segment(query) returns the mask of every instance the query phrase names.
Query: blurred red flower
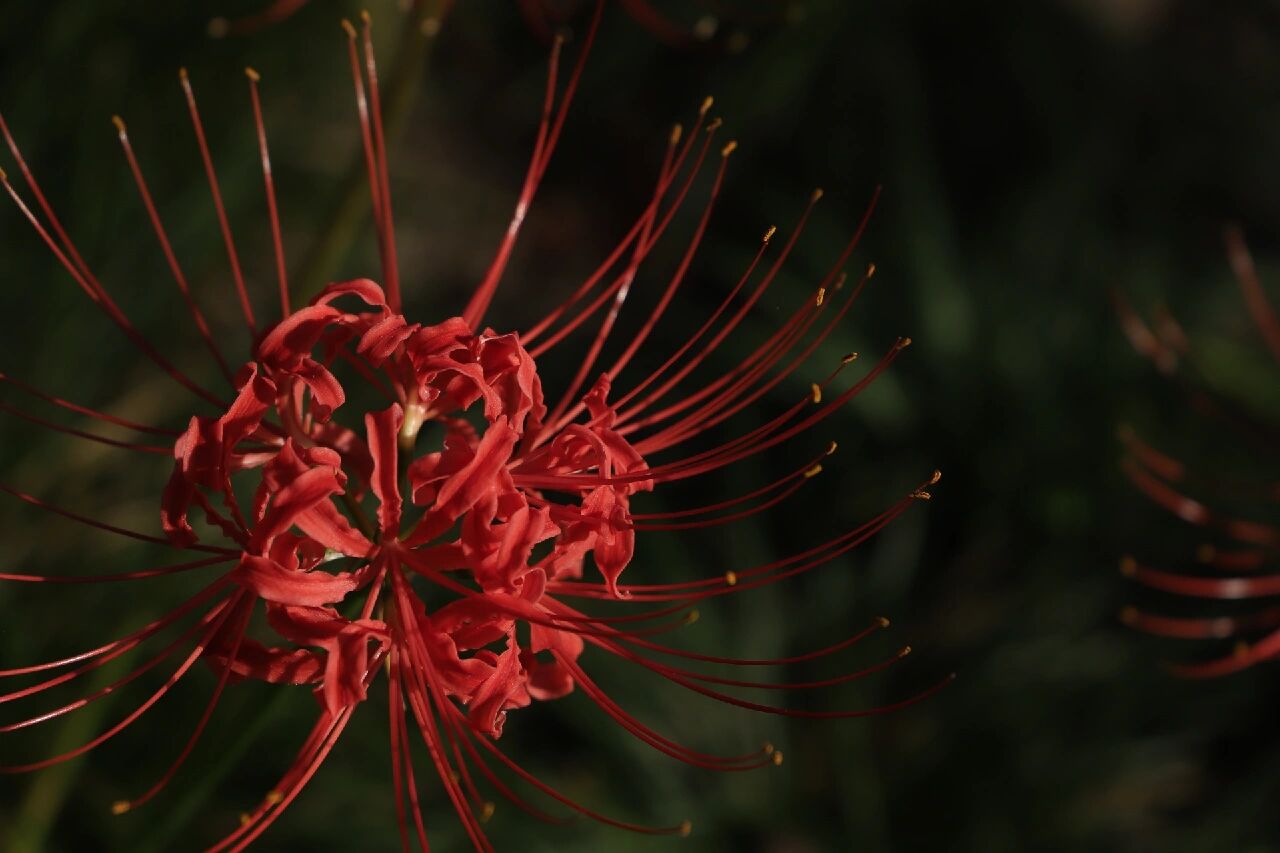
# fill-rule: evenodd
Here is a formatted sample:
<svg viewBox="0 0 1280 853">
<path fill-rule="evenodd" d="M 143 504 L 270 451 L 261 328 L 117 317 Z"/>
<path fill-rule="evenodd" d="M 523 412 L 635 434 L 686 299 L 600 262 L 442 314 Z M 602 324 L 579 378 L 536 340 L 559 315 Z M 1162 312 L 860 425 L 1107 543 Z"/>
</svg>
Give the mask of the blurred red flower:
<svg viewBox="0 0 1280 853">
<path fill-rule="evenodd" d="M 1121 560 L 1121 572 L 1146 587 L 1177 597 L 1196 599 L 1217 610 L 1200 615 L 1164 615 L 1129 606 L 1122 611 L 1122 621 L 1134 628 L 1157 636 L 1206 641 L 1231 641 L 1231 651 L 1202 662 L 1173 665 L 1175 672 L 1192 677 L 1219 676 L 1235 672 L 1280 655 L 1280 609 L 1259 604 L 1280 595 L 1280 574 L 1274 570 L 1280 529 L 1268 522 L 1240 516 L 1223 505 L 1249 505 L 1258 516 L 1266 516 L 1280 495 L 1280 486 L 1260 479 L 1234 480 L 1209 467 L 1198 468 L 1147 443 L 1128 427 L 1120 432 L 1126 455 L 1121 467 L 1128 478 L 1149 499 L 1187 524 L 1203 529 L 1213 540 L 1198 547 L 1194 559 L 1202 568 L 1193 573 L 1168 571 L 1127 556 Z M 1167 311 L 1161 311 L 1154 322 L 1147 323 L 1117 293 L 1116 302 L 1123 328 L 1134 349 L 1153 363 L 1161 373 L 1183 384 L 1195 410 L 1240 432 L 1242 442 L 1259 433 L 1256 419 L 1238 403 L 1198 382 L 1186 363 L 1191 353 L 1185 331 Z M 1235 227 L 1226 231 L 1227 256 L 1260 337 L 1275 358 L 1280 361 L 1280 323 L 1267 297 L 1242 234 Z M 1253 603 L 1242 610 L 1239 601 Z"/>
</svg>

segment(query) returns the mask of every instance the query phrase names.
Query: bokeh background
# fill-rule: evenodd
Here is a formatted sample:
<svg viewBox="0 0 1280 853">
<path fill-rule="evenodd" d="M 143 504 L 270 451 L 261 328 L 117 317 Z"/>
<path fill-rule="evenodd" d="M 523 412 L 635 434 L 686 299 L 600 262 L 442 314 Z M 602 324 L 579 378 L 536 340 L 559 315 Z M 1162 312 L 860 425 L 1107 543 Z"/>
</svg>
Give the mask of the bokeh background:
<svg viewBox="0 0 1280 853">
<path fill-rule="evenodd" d="M 959 679 L 928 701 L 892 716 L 817 724 L 754 716 L 695 698 L 597 657 L 599 677 L 640 718 L 690 744 L 731 751 L 769 739 L 786 751 L 783 767 L 722 777 L 680 766 L 629 738 L 580 695 L 512 716 L 503 743 L 531 769 L 594 806 L 642 821 L 695 823 L 689 840 L 634 837 L 585 822 L 548 829 L 501 805 L 488 828 L 502 850 L 915 851 L 1280 851 L 1280 748 L 1274 716 L 1280 696 L 1272 667 L 1209 683 L 1174 679 L 1161 666 L 1214 650 L 1148 640 L 1123 629 L 1116 615 L 1125 603 L 1163 604 L 1116 573 L 1121 554 L 1182 566 L 1202 538 L 1148 506 L 1118 474 L 1120 424 L 1193 458 L 1265 472 L 1271 459 L 1241 459 L 1232 434 L 1204 420 L 1124 342 L 1108 294 L 1118 288 L 1143 311 L 1160 302 L 1182 319 L 1213 383 L 1265 414 L 1280 409 L 1273 376 L 1228 273 L 1220 238 L 1224 223 L 1243 222 L 1268 281 L 1280 281 L 1280 13 L 1273 3 L 1202 4 L 1191 0 L 990 0 L 972 3 L 794 0 L 788 3 L 659 3 L 695 37 L 669 45 L 611 7 L 555 159 L 492 317 L 499 328 L 524 326 L 582 279 L 642 207 L 671 122 L 689 120 L 706 93 L 740 145 L 709 238 L 661 340 L 680 341 L 731 286 L 769 224 L 788 231 L 815 185 L 828 192 L 777 289 L 709 369 L 726 369 L 817 283 L 880 183 L 884 198 L 853 265 L 875 261 L 879 274 L 810 372 L 817 374 L 846 349 L 877 354 L 904 333 L 916 341 L 888 374 L 817 435 L 666 497 L 677 506 L 778 477 L 833 437 L 842 444 L 825 473 L 788 505 L 741 525 L 644 540 L 628 577 L 683 578 L 768 561 L 865 519 L 941 468 L 933 502 L 916 507 L 865 548 L 801 580 L 706 607 L 681 642 L 751 658 L 824 646 L 882 613 L 895 622 L 851 659 L 869 663 L 910 642 L 915 652 L 889 673 L 822 693 L 781 697 L 796 707 L 869 707 L 907 697 L 954 671 Z M 242 66 L 259 69 L 295 288 L 377 271 L 364 194 L 352 177 L 359 142 L 339 17 L 359 12 L 357 3 L 317 0 L 285 23 L 248 36 L 211 40 L 208 19 L 252 11 L 257 0 L 176 2 L 0 2 L 0 107 L 85 255 L 141 327 L 195 374 L 211 376 L 146 221 L 107 119 L 122 113 L 192 285 L 230 351 L 244 352 L 219 237 L 175 73 L 186 65 L 197 88 L 240 248 L 262 312 L 273 304 L 270 247 Z M 430 39 L 393 0 L 370 0 L 393 118 L 391 173 L 409 309 L 425 320 L 457 312 L 505 227 L 533 139 L 548 47 L 507 2 L 465 0 Z M 221 836 L 286 767 L 315 712 L 307 691 L 231 690 L 192 761 L 157 802 L 119 818 L 109 804 L 144 789 L 170 762 L 199 714 L 214 676 L 201 670 L 123 736 L 82 759 L 35 776 L 0 777 L 0 848 L 13 851 L 190 850 Z M 0 370 L 81 402 L 168 425 L 186 423 L 192 404 L 138 358 L 60 270 L 11 205 L 0 206 Z M 383 696 L 376 695 L 311 786 L 261 843 L 269 850 L 395 850 Z M 0 417 L 0 481 L 106 520 L 152 530 L 167 464 L 89 445 Z M 0 586 L 0 661 L 14 666 L 99 644 L 180 600 L 182 581 L 113 589 Z M 11 570 L 89 574 L 162 562 L 163 556 L 4 500 L 0 561 Z M 127 712 L 151 678 L 60 722 L 0 740 L 0 763 L 20 762 L 79 743 Z M 643 316 L 683 244 L 672 238 L 635 289 L 630 323 Z M 427 814 L 439 850 L 462 849 L 465 839 L 436 791 Z M 738 423 L 748 427 L 802 395 L 813 377 L 802 371 Z M 815 665 L 767 677 L 819 678 L 832 672 Z M 551 384 L 574 365 L 568 357 L 544 368 Z"/>
</svg>

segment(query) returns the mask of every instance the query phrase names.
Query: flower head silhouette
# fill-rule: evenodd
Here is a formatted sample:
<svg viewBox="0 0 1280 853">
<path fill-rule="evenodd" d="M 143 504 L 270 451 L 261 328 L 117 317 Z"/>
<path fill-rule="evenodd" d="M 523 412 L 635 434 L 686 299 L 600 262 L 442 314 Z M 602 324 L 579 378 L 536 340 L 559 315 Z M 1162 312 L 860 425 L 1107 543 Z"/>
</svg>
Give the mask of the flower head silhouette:
<svg viewBox="0 0 1280 853">
<path fill-rule="evenodd" d="M 654 639 L 693 621 L 699 603 L 799 576 L 852 550 L 928 494 L 937 473 L 869 521 L 786 558 L 751 567 L 705 572 L 679 583 L 633 583 L 638 534 L 658 530 L 698 530 L 752 517 L 793 496 L 817 475 L 836 444 L 824 444 L 787 476 L 735 497 L 678 511 L 641 512 L 644 495 L 669 483 L 707 475 L 806 435 L 882 374 L 910 342 L 900 337 L 856 382 L 843 380 L 857 356 L 847 355 L 782 413 L 709 448 L 690 450 L 691 442 L 754 405 L 801 369 L 849 310 L 875 269 L 870 266 L 847 288 L 843 272 L 865 228 L 875 199 L 827 274 L 781 325 L 730 371 L 701 380 L 699 368 L 734 333 L 777 278 L 821 194 L 816 191 L 775 258 L 765 261 L 777 231 L 770 227 L 743 275 L 713 313 L 660 366 L 629 385 L 620 380 L 636 353 L 649 344 L 684 280 L 707 228 L 735 143 L 719 144 L 708 98 L 689 130 L 673 130 L 648 203 L 606 259 L 557 307 L 519 333 L 494 331 L 484 321 L 561 133 L 602 13 L 600 3 L 561 91 L 556 41 L 535 146 L 514 214 L 486 272 L 459 315 L 425 323 L 404 316 L 378 81 L 367 16 L 362 31 L 344 22 L 381 266 L 381 283 L 365 278 L 331 284 L 303 307 L 293 308 L 256 71 L 247 72 L 275 256 L 279 318 L 266 325 L 253 306 L 192 86 L 184 70 L 181 83 L 231 269 L 232 290 L 254 344 L 243 364 L 224 353 L 186 280 L 121 119 L 114 119 L 129 170 L 194 326 L 231 390 L 210 390 L 179 369 L 138 331 L 77 250 L 2 119 L 0 127 L 27 189 L 2 181 L 16 208 L 74 281 L 141 353 L 205 408 L 179 429 L 135 422 L 66 401 L 6 375 L 3 382 L 55 408 L 148 437 L 126 442 L 4 407 L 49 428 L 137 453 L 172 455 L 172 471 L 158 499 L 162 536 L 116 527 L 3 485 L 15 497 L 101 531 L 171 548 L 188 556 L 180 562 L 108 576 L 0 575 L 11 583 L 123 583 L 188 572 L 218 573 L 185 602 L 138 630 L 72 657 L 0 671 L 3 679 L 37 675 L 38 682 L 0 694 L 0 704 L 42 696 L 154 640 L 167 645 L 116 681 L 69 704 L 0 727 L 7 734 L 69 714 L 163 665 L 173 667 L 163 684 L 114 725 L 75 749 L 4 772 L 36 771 L 82 754 L 131 726 L 203 661 L 217 677 L 205 710 L 169 768 L 149 789 L 114 806 L 119 814 L 137 808 L 163 790 L 195 747 L 224 693 L 242 680 L 312 688 L 319 703 L 317 720 L 281 778 L 212 850 L 244 849 L 273 823 L 311 780 L 385 669 L 393 779 L 401 838 L 428 846 L 410 745 L 418 737 L 474 848 L 492 849 L 482 824 L 493 810 L 491 790 L 539 819 L 561 821 L 512 786 L 516 780 L 577 814 L 637 832 L 688 834 L 690 822 L 648 828 L 603 815 L 561 794 L 497 746 L 512 711 L 579 691 L 625 731 L 662 753 L 699 767 L 733 772 L 782 763 L 773 746 L 728 756 L 701 752 L 657 732 L 625 710 L 589 675 L 588 650 L 731 706 L 800 718 L 843 718 L 876 714 L 920 700 L 936 686 L 889 706 L 851 710 L 800 710 L 742 697 L 729 690 L 805 690 L 834 685 L 880 671 L 908 652 L 817 682 L 769 682 L 705 673 L 705 663 L 749 669 L 814 660 L 840 653 L 889 623 L 881 618 L 825 648 L 779 660 L 744 659 L 683 651 Z M 637 274 L 710 163 L 715 174 L 686 248 L 651 312 L 612 361 L 601 359 Z M 539 359 L 595 323 L 576 372 L 551 395 Z M 251 625 L 255 613 L 265 614 L 265 631 Z"/>
</svg>

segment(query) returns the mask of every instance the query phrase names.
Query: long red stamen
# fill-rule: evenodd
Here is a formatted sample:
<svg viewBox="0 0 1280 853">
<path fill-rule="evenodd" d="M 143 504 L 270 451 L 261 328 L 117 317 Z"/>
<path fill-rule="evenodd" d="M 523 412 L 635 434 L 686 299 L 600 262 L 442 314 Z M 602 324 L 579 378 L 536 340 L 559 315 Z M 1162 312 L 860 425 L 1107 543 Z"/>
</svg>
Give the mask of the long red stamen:
<svg viewBox="0 0 1280 853">
<path fill-rule="evenodd" d="M 186 68 L 179 70 L 179 75 L 210 190 L 241 309 L 250 335 L 256 338 L 257 333 L 256 324 L 223 200 L 203 125 Z"/>
<path fill-rule="evenodd" d="M 232 372 L 213 339 L 206 320 L 190 291 L 187 281 L 171 245 L 131 145 L 124 122 L 118 115 L 112 118 L 118 131 L 118 137 L 145 208 L 170 269 L 200 335 L 227 381 L 235 384 Z"/>
<path fill-rule="evenodd" d="M 274 252 L 282 319 L 289 316 L 292 310 L 290 302 L 285 258 L 272 169 L 269 153 L 266 133 L 258 87 L 260 76 L 258 71 L 247 67 L 245 72 L 248 79 L 257 140 L 260 156 Z"/>
<path fill-rule="evenodd" d="M 401 313 L 401 298 L 390 186 L 388 174 L 386 145 L 375 57 L 371 33 L 371 17 L 366 10 L 361 15 L 363 26 L 363 43 L 372 121 L 374 152 L 379 187 L 378 198 L 381 202 L 380 221 L 384 251 L 384 273 L 388 305 L 394 313 Z"/>
<path fill-rule="evenodd" d="M 472 329 L 478 329 L 495 293 L 523 223 L 555 148 L 596 35 L 604 8 L 604 0 L 598 0 L 577 61 L 566 85 L 554 122 L 548 126 L 549 112 L 545 106 L 550 104 L 554 90 L 560 45 L 558 40 L 553 48 L 548 78 L 547 94 L 537 140 L 515 212 L 493 261 L 484 278 L 472 296 L 462 316 Z"/>
</svg>

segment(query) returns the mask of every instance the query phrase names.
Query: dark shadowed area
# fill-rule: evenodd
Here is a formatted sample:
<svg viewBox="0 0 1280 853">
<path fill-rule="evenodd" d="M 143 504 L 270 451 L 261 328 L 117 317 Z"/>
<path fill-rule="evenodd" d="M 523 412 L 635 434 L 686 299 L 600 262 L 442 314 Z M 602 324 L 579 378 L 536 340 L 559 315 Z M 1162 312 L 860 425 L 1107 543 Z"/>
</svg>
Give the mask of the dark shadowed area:
<svg viewBox="0 0 1280 853">
<path fill-rule="evenodd" d="M 652 824 L 693 823 L 690 839 L 634 836 L 584 820 L 544 827 L 499 799 L 488 829 L 498 850 L 657 851 L 1280 851 L 1280 690 L 1272 664 L 1214 681 L 1180 680 L 1162 665 L 1220 655 L 1227 646 L 1147 638 L 1120 623 L 1126 604 L 1190 615 L 1195 606 L 1134 585 L 1116 570 L 1122 555 L 1181 570 L 1208 536 L 1151 505 L 1121 475 L 1119 428 L 1234 477 L 1274 475 L 1274 457 L 1249 450 L 1129 347 L 1111 302 L 1117 289 L 1146 317 L 1160 304 L 1181 321 L 1210 385 L 1273 424 L 1280 415 L 1274 368 L 1225 262 L 1223 226 L 1242 224 L 1269 292 L 1280 294 L 1280 15 L 1271 3 L 1167 0 L 656 2 L 686 38 L 661 37 L 610 5 L 559 146 L 488 321 L 499 330 L 522 329 L 566 297 L 610 250 L 646 204 L 673 122 L 690 122 L 708 93 L 736 150 L 705 242 L 652 344 L 626 374 L 634 384 L 693 333 L 738 279 L 770 225 L 788 235 L 815 186 L 826 192 L 775 287 L 701 371 L 704 381 L 732 368 L 814 291 L 882 184 L 882 197 L 848 273 L 877 272 L 846 319 L 804 368 L 703 441 L 710 447 L 793 405 L 850 350 L 869 365 L 905 334 L 914 341 L 884 376 L 818 430 L 724 471 L 648 498 L 649 512 L 718 500 L 779 478 L 835 440 L 841 445 L 819 476 L 774 510 L 725 527 L 642 536 L 628 579 L 655 582 L 713 577 L 795 553 L 869 519 L 941 469 L 931 502 L 920 502 L 862 548 L 794 581 L 710 603 L 672 642 L 702 652 L 768 659 L 829 645 L 882 615 L 893 621 L 842 660 L 869 667 L 910 643 L 912 654 L 885 671 L 823 690 L 772 695 L 792 709 L 871 708 L 908 699 L 955 672 L 957 680 L 922 703 L 891 714 L 828 722 L 758 715 L 706 700 L 606 656 L 583 659 L 618 702 L 647 724 L 694 748 L 735 753 L 771 741 L 787 756 L 780 767 L 722 775 L 683 766 L 632 738 L 580 692 L 512 714 L 500 744 L 534 773 L 601 811 Z M 209 18 L 250 13 L 262 0 L 95 2 L 0 2 L 0 110 L 85 257 L 142 331 L 192 375 L 218 382 L 157 245 L 109 120 L 122 115 L 185 272 L 224 349 L 244 361 L 248 344 L 176 72 L 185 66 L 196 89 L 255 306 L 273 319 L 275 271 L 244 66 L 258 70 L 296 303 L 331 281 L 379 273 L 341 18 L 359 14 L 358 2 L 314 0 L 289 19 L 248 35 L 210 38 Z M 462 0 L 437 33 L 393 0 L 370 0 L 387 103 L 390 167 L 407 315 L 428 324 L 459 313 L 506 229 L 534 140 L 550 43 L 508 2 Z M 309 690 L 248 683 L 230 689 L 187 765 L 155 802 L 118 817 L 110 804 L 148 788 L 183 746 L 217 676 L 202 666 L 123 734 L 82 758 L 34 775 L 0 775 L 0 850 L 196 850 L 230 832 L 288 766 L 317 713 Z M 0 207 L 0 372 L 82 404 L 178 429 L 203 408 L 142 358 L 79 290 L 7 198 Z M 154 532 L 170 460 L 94 445 L 22 420 L 0 411 L 0 483 L 113 524 Z M 265 850 L 398 850 L 384 691 L 376 689 L 313 782 L 260 843 Z M 15 667 L 88 649 L 154 619 L 200 583 L 190 577 L 109 587 L 0 584 L 0 667 Z M 162 564 L 163 550 L 84 528 L 0 494 L 0 572 L 89 575 Z M 91 740 L 164 682 L 163 667 L 73 714 L 0 737 L 0 765 L 31 761 Z M 619 322 L 620 336 L 641 326 L 677 264 L 709 188 L 709 173 L 636 283 Z M 417 756 L 427 823 L 437 850 L 468 847 L 424 753 Z M 564 386 L 591 338 L 581 334 L 539 367 L 549 388 Z M 820 662 L 764 670 L 766 681 L 812 681 L 845 670 Z M 4 387 L 0 401 L 77 428 L 92 426 Z M 0 703 L 0 725 L 46 705 Z M 572 62 L 589 3 L 567 24 Z M 88 677 L 92 691 L 126 670 Z"/>
</svg>

